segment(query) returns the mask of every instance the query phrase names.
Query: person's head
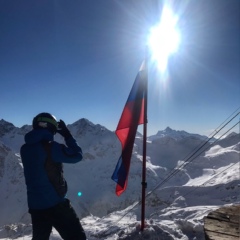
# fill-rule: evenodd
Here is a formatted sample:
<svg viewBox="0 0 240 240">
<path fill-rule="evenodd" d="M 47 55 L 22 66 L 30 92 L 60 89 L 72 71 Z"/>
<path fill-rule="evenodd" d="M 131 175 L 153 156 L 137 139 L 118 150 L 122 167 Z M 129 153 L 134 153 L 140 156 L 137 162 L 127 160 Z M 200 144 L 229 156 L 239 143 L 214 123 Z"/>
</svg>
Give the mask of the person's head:
<svg viewBox="0 0 240 240">
<path fill-rule="evenodd" d="M 33 129 L 39 129 L 43 128 L 44 129 L 48 129 L 51 133 L 56 134 L 58 126 L 58 124 L 57 120 L 52 114 L 43 112 L 45 113 L 41 113 L 34 117 L 32 123 Z"/>
</svg>

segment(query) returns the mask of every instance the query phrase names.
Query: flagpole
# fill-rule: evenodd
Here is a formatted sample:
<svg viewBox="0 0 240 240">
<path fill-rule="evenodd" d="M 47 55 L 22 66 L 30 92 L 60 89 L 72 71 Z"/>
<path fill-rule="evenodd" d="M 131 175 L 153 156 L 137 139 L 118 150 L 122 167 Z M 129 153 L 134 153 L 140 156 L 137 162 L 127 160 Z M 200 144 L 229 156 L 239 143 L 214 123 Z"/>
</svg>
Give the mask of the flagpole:
<svg viewBox="0 0 240 240">
<path fill-rule="evenodd" d="M 146 179 L 146 153 L 147 145 L 146 147 L 147 137 L 147 108 L 148 90 L 148 47 L 146 47 L 145 66 L 145 80 L 146 78 L 145 84 L 145 88 L 144 95 L 145 93 L 144 100 L 144 116 L 143 135 L 143 155 L 142 174 L 142 198 L 141 217 L 141 231 L 143 231 L 145 226 L 145 200 L 147 184 Z"/>
</svg>

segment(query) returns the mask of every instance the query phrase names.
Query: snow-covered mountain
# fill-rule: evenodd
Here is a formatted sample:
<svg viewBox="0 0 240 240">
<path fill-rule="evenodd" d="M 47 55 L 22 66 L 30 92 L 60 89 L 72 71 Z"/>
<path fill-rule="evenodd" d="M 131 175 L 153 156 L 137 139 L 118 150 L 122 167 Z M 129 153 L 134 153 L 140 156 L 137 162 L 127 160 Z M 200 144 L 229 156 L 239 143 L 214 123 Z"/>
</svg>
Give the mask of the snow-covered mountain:
<svg viewBox="0 0 240 240">
<path fill-rule="evenodd" d="M 75 208 L 87 233 L 88 239 L 158 239 L 203 239 L 203 217 L 211 210 L 225 204 L 239 203 L 240 199 L 239 193 L 239 174 L 240 134 L 232 133 L 225 138 L 215 143 L 207 143 L 197 154 L 193 154 L 205 141 L 207 137 L 196 134 L 191 134 L 184 131 L 178 131 L 167 128 L 148 138 L 147 147 L 147 188 L 148 196 L 146 200 L 146 229 L 143 233 L 139 232 L 139 222 L 142 208 L 138 204 L 141 197 L 142 152 L 142 135 L 138 134 L 135 141 L 132 158 L 127 190 L 119 198 L 115 194 L 115 183 L 110 179 L 121 152 L 121 146 L 115 134 L 103 126 L 93 123 L 86 119 L 81 119 L 68 126 L 73 135 L 83 149 L 84 159 L 80 163 L 64 166 L 65 175 L 69 186 L 69 197 Z M 27 212 L 26 192 L 21 161 L 19 154 L 19 150 L 24 141 L 24 136 L 32 127 L 26 125 L 19 128 L 8 122 L 0 120 L 0 217 L 0 238 L 27 236 L 23 239 L 31 239 L 29 235 L 31 231 L 29 214 Z M 62 136 L 56 135 L 55 140 L 63 142 Z M 52 239 L 58 239 L 58 234 L 53 232 Z M 177 174 L 170 175 L 174 170 Z M 83 194 L 78 198 L 78 192 Z"/>
<path fill-rule="evenodd" d="M 190 133 L 187 132 L 182 130 L 180 131 L 174 130 L 169 127 L 168 127 L 164 130 L 158 131 L 156 135 L 153 135 L 147 138 L 152 141 L 166 137 L 170 137 L 176 140 L 180 140 L 189 137 L 194 137 L 198 138 L 202 140 L 206 140 L 207 138 L 207 137 L 202 135 Z"/>
</svg>

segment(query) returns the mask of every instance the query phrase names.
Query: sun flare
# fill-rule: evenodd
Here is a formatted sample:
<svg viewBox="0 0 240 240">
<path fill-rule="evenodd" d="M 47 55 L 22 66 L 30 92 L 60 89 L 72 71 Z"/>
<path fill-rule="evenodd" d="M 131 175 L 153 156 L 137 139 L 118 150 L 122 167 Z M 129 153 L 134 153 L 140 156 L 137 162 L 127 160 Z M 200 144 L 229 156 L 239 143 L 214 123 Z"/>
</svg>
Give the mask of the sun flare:
<svg viewBox="0 0 240 240">
<path fill-rule="evenodd" d="M 177 51 L 180 41 L 180 34 L 177 28 L 177 17 L 173 15 L 173 13 L 169 7 L 165 6 L 163 9 L 160 23 L 150 29 L 150 32 L 148 40 L 148 44 L 152 58 L 153 60 L 157 62 L 158 68 L 159 68 L 162 73 L 166 70 L 169 56 Z"/>
</svg>

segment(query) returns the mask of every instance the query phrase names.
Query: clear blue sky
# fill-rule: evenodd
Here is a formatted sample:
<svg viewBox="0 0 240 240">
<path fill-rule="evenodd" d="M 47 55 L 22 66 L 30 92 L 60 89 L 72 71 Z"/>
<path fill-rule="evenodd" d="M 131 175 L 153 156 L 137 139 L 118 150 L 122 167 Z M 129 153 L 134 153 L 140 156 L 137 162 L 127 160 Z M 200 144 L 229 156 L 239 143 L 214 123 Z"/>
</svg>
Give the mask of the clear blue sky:
<svg viewBox="0 0 240 240">
<path fill-rule="evenodd" d="M 81 118 L 86 118 L 96 124 L 100 124 L 111 130 L 115 130 L 132 85 L 145 54 L 145 46 L 148 32 L 151 26 L 156 24 L 160 17 L 163 1 L 149 0 L 73 0 L 69 1 L 61 0 L 43 0 L 39 1 L 27 0 L 20 1 L 14 0 L 0 0 L 0 117 L 19 127 L 25 124 L 31 124 L 32 118 L 37 114 L 44 111 L 49 112 L 62 119 L 68 124 L 72 123 Z M 149 63 L 148 135 L 152 135 L 168 126 L 177 130 L 184 130 L 195 133 L 207 134 L 221 123 L 234 111 L 240 106 L 240 0 L 187 0 L 185 1 L 171 1 L 174 11 L 179 17 L 179 25 L 182 40 L 179 51 L 169 60 L 169 76 L 166 80 L 157 70 L 154 64 Z"/>
</svg>

